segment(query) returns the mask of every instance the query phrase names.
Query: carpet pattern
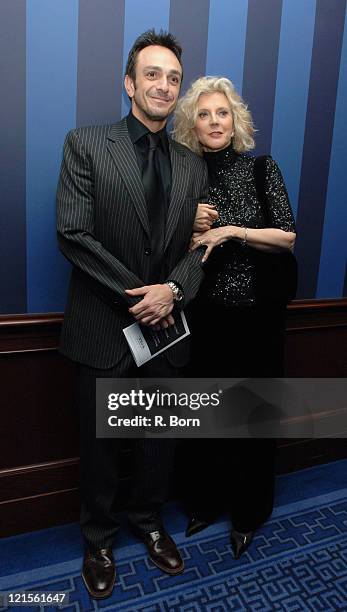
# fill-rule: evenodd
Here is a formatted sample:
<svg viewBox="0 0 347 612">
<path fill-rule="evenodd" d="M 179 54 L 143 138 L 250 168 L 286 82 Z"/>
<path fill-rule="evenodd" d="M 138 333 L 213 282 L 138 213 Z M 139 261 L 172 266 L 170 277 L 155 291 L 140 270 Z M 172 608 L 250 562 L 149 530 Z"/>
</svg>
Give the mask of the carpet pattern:
<svg viewBox="0 0 347 612">
<path fill-rule="evenodd" d="M 182 533 L 174 535 L 185 562 L 185 573 L 175 577 L 166 576 L 148 560 L 142 544 L 131 545 L 115 551 L 117 570 L 117 583 L 111 598 L 96 602 L 89 598 L 80 575 L 81 559 L 34 569 L 29 572 L 15 574 L 0 578 L 0 591 L 68 591 L 69 603 L 60 607 L 18 606 L 1 606 L 0 611 L 20 609 L 29 611 L 50 610 L 84 611 L 109 610 L 143 612 L 248 611 L 271 612 L 275 611 L 294 612 L 300 611 L 327 612 L 338 610 L 347 611 L 347 488 L 327 494 L 278 507 L 269 521 L 257 534 L 249 550 L 237 562 L 232 558 L 227 522 L 220 522 L 194 537 L 187 540 Z"/>
</svg>

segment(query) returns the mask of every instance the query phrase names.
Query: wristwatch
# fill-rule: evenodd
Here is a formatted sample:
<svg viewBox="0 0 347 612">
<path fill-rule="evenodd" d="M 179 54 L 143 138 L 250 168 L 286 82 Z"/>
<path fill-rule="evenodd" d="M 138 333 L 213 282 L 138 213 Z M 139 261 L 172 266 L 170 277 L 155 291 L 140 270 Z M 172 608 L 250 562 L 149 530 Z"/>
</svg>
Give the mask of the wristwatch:
<svg viewBox="0 0 347 612">
<path fill-rule="evenodd" d="M 174 302 L 180 302 L 183 300 L 184 294 L 183 296 L 183 291 L 177 286 L 175 282 L 171 281 L 168 281 L 164 284 L 167 284 L 171 289 L 173 294 L 173 298 Z"/>
</svg>

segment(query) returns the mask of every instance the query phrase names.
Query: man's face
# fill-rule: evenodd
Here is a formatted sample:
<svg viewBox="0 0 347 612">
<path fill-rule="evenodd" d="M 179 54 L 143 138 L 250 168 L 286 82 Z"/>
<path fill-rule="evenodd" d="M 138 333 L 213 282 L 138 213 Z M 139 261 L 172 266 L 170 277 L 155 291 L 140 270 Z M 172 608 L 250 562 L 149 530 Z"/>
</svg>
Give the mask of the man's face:
<svg viewBox="0 0 347 612">
<path fill-rule="evenodd" d="M 170 114 L 175 108 L 179 94 L 182 76 L 182 67 L 173 52 L 163 46 L 152 45 L 141 50 L 137 56 L 135 69 L 136 73 L 135 83 L 127 74 L 125 78 L 125 88 L 132 102 L 132 112 L 136 118 L 153 130 L 153 122 L 158 122 L 157 129 L 161 129 Z"/>
</svg>

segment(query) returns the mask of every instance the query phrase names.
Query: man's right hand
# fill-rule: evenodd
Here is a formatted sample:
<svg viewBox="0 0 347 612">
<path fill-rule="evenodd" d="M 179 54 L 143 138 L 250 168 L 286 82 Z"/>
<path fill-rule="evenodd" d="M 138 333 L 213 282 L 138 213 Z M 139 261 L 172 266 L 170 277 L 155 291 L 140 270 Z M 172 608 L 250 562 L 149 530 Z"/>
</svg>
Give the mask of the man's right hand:
<svg viewBox="0 0 347 612">
<path fill-rule="evenodd" d="M 128 295 L 135 297 L 142 297 L 142 299 L 135 305 L 128 309 L 129 311 L 140 324 L 153 326 L 157 324 L 160 324 L 163 319 L 167 319 L 172 312 L 174 304 L 173 297 L 173 293 L 170 287 L 165 283 L 162 284 L 148 285 L 125 291 Z"/>
<path fill-rule="evenodd" d="M 163 318 L 160 322 L 153 326 L 153 330 L 156 331 L 158 331 L 162 329 L 166 329 L 171 326 L 174 325 L 175 322 L 173 317 L 170 313 L 168 316 Z"/>
<path fill-rule="evenodd" d="M 196 215 L 193 227 L 193 232 L 204 232 L 209 230 L 212 226 L 213 222 L 217 220 L 219 216 L 217 211 L 214 205 L 205 203 L 199 203 L 197 209 Z"/>
</svg>

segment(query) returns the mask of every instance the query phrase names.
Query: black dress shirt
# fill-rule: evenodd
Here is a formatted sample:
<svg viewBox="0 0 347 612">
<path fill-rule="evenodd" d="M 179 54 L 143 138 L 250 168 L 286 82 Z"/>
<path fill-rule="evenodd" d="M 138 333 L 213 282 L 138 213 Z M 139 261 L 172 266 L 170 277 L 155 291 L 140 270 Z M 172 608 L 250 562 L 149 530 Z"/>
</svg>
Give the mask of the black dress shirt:
<svg viewBox="0 0 347 612">
<path fill-rule="evenodd" d="M 171 189 L 172 177 L 168 137 L 165 127 L 156 133 L 159 137 L 159 145 L 156 152 L 157 173 L 161 180 L 163 203 L 166 213 L 169 206 Z M 126 120 L 130 138 L 133 143 L 141 176 L 143 170 L 144 164 L 148 154 L 148 140 L 146 136 L 150 131 L 147 127 L 134 116 L 130 110 Z"/>
<path fill-rule="evenodd" d="M 170 203 L 170 199 L 172 180 L 172 175 L 168 137 L 165 127 L 156 133 L 159 137 L 159 145 L 156 152 L 157 173 L 161 180 L 161 195 L 166 217 L 168 208 Z M 148 155 L 149 146 L 147 136 L 150 131 L 144 124 L 135 117 L 131 111 L 130 111 L 126 119 L 129 135 L 134 147 L 141 176 L 144 168 L 145 161 Z M 183 291 L 181 285 L 175 279 L 171 279 Z"/>
</svg>

